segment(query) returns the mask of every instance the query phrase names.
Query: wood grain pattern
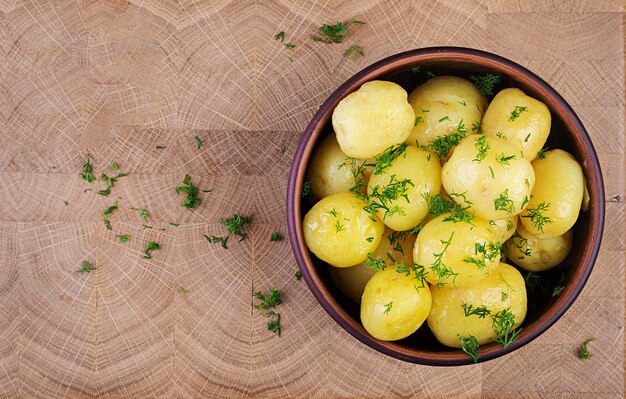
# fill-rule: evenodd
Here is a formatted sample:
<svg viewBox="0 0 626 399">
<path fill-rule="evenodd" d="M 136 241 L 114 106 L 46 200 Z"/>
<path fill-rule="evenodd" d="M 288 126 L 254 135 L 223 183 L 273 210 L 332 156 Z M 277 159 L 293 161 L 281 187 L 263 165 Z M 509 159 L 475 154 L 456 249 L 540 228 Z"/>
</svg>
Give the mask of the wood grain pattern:
<svg viewBox="0 0 626 399">
<path fill-rule="evenodd" d="M 336 2 L 320 0 L 286 1 L 281 0 L 81 1 L 8 0 L 0 3 L 0 378 L 0 398 L 275 397 L 624 398 L 624 294 L 626 246 L 626 206 L 624 84 L 624 6 L 620 1 L 386 1 Z M 268 242 L 272 231 L 285 231 L 285 196 L 288 171 L 299 137 L 318 105 L 349 76 L 378 59 L 411 48 L 446 44 L 479 48 L 504 55 L 538 73 L 563 95 L 583 120 L 600 155 L 607 193 L 607 219 L 601 254 L 587 286 L 569 312 L 544 335 L 512 355 L 476 366 L 444 369 L 406 364 L 383 356 L 353 339 L 322 310 L 304 284 L 292 278 L 296 268 L 288 242 Z M 307 39 L 320 24 L 354 16 L 368 22 L 356 28 L 347 42 L 361 44 L 367 55 L 354 61 L 341 55 L 347 45 L 323 45 Z M 284 293 L 282 338 L 267 332 L 263 319 L 252 311 L 250 291 L 279 286 Z M 92 153 L 97 173 L 115 161 L 131 176 L 118 180 L 108 198 L 82 191 L 91 186 L 77 177 L 86 153 Z M 202 235 L 224 233 L 219 219 L 237 213 L 256 214 L 247 241 L 233 242 L 230 250 L 208 245 Z M 174 188 L 188 172 L 200 188 L 212 188 L 212 193 L 201 193 L 202 205 L 192 212 L 183 208 Z M 579 343 L 591 335 L 598 338 L 591 346 L 594 356 L 584 363 L 573 355 Z M 120 209 L 111 216 L 113 231 L 107 231 L 100 216 L 119 197 Z M 148 208 L 154 229 L 142 229 L 140 217 L 130 207 Z M 163 246 L 150 261 L 141 258 L 148 240 L 156 240 Z M 271 37 L 282 29 L 297 47 L 289 52 Z M 87 275 L 74 274 L 83 259 L 92 259 L 98 269 Z M 131 234 L 129 243 L 120 244 L 114 234 Z M 202 149 L 195 149 L 195 135 L 205 140 Z"/>
</svg>

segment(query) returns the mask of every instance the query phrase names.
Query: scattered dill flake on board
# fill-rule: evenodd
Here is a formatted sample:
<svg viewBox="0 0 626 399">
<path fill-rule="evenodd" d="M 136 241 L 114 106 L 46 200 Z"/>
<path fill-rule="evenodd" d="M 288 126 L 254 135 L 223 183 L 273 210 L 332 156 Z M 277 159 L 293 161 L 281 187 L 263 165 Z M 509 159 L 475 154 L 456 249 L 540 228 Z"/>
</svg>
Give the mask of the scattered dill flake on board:
<svg viewBox="0 0 626 399">
<path fill-rule="evenodd" d="M 283 238 L 282 234 L 279 232 L 274 232 L 271 234 L 270 241 L 281 241 Z"/>
<path fill-rule="evenodd" d="M 354 60 L 359 56 L 364 56 L 364 52 L 361 46 L 357 44 L 353 44 L 355 45 L 350 46 L 344 53 L 345 56 L 349 56 L 352 60 Z"/>
<path fill-rule="evenodd" d="M 96 270 L 96 267 L 90 262 L 86 260 L 84 260 L 83 262 L 82 260 L 81 267 L 75 272 L 78 274 L 90 273 L 91 271 Z"/>
<path fill-rule="evenodd" d="M 365 24 L 365 22 L 357 20 L 353 17 L 350 21 L 344 24 L 343 22 L 338 22 L 334 25 L 324 24 L 319 28 L 319 34 L 310 36 L 312 40 L 329 44 L 332 43 L 340 43 L 348 36 L 349 32 L 349 28 L 357 24 Z"/>
<path fill-rule="evenodd" d="M 120 243 L 124 243 L 130 240 L 130 235 L 119 235 L 117 236 Z"/>
<path fill-rule="evenodd" d="M 267 326 L 268 330 L 281 336 L 281 318 L 279 313 L 274 312 L 275 307 L 282 303 L 280 290 L 279 292 L 276 288 L 271 288 L 268 295 L 263 294 L 261 291 L 256 291 L 251 295 L 259 301 L 252 306 L 258 310 L 260 315 L 269 319 Z"/>
<path fill-rule="evenodd" d="M 584 341 L 580 347 L 577 353 L 578 358 L 582 360 L 586 360 L 593 356 L 592 355 L 589 351 L 588 346 L 589 343 L 595 340 L 594 336 Z"/>
<path fill-rule="evenodd" d="M 176 187 L 175 191 L 177 195 L 182 192 L 188 195 L 181 201 L 181 205 L 188 209 L 192 209 L 198 206 L 201 202 L 198 196 L 198 188 L 191 183 L 191 178 L 189 175 L 185 175 L 181 186 Z"/>
<path fill-rule="evenodd" d="M 147 245 L 145 250 L 144 253 L 145 254 L 143 258 L 146 259 L 152 259 L 151 252 L 152 251 L 160 249 L 160 245 L 157 243 L 153 241 L 149 241 Z"/>
<path fill-rule="evenodd" d="M 300 279 L 301 281 L 302 275 L 301 271 L 297 270 L 299 271 L 296 271 L 294 275 L 295 279 L 299 281 Z"/>
<path fill-rule="evenodd" d="M 200 149 L 203 144 L 203 142 L 197 135 L 195 136 L 196 148 L 199 149 Z"/>
<path fill-rule="evenodd" d="M 84 165 L 83 166 L 85 170 L 84 173 L 79 174 L 82 179 L 85 180 L 90 183 L 96 180 L 96 176 L 92 173 L 93 171 L 93 167 L 91 163 L 91 157 L 88 153 L 87 155 L 87 159 Z"/>
<path fill-rule="evenodd" d="M 180 287 L 179 290 L 179 292 L 184 293 L 182 294 L 186 294 L 190 292 L 189 291 L 188 289 L 184 287 Z"/>
<path fill-rule="evenodd" d="M 279 33 L 274 36 L 274 40 L 280 40 L 282 43 L 284 40 L 285 33 L 284 31 L 280 31 Z"/>
</svg>

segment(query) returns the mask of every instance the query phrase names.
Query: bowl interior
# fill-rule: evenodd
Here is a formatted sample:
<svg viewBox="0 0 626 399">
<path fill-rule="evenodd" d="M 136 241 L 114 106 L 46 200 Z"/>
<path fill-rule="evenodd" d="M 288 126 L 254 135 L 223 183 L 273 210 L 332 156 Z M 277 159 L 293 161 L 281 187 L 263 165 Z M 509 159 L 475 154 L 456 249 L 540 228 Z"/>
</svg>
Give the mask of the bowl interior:
<svg viewBox="0 0 626 399">
<path fill-rule="evenodd" d="M 516 87 L 545 103 L 552 112 L 552 126 L 547 145 L 550 149 L 558 148 L 569 152 L 581 163 L 588 183 L 591 198 L 589 210 L 581 213 L 574 229 L 574 245 L 567 259 L 557 268 L 529 277 L 528 310 L 519 339 L 505 349 L 495 342 L 481 347 L 481 360 L 487 360 L 511 351 L 535 338 L 557 320 L 571 304 L 582 288 L 593 266 L 600 240 L 604 210 L 602 181 L 597 157 L 585 130 L 573 111 L 558 94 L 534 74 L 511 62 L 491 54 L 457 49 L 426 49 L 402 54 L 380 62 L 362 71 L 337 90 L 323 105 L 307 130 L 292 171 L 293 185 L 289 190 L 294 202 L 290 218 L 302 219 L 313 203 L 300 197 L 302 178 L 312 151 L 318 141 L 332 132 L 330 117 L 334 108 L 339 101 L 366 81 L 376 79 L 387 80 L 397 83 L 409 92 L 428 79 L 427 71 L 437 76 L 452 75 L 468 78 L 472 75 L 494 73 L 501 74 L 501 80 L 494 90 L 494 94 L 503 88 Z M 374 348 L 398 358 L 419 363 L 442 365 L 468 364 L 472 360 L 461 351 L 439 344 L 425 324 L 416 333 L 405 339 L 394 342 L 379 341 L 371 337 L 362 327 L 359 320 L 359 305 L 347 298 L 334 284 L 328 273 L 328 265 L 316 258 L 303 247 L 301 227 L 295 219 L 294 224 L 292 242 L 295 252 L 305 250 L 297 257 L 306 280 L 323 307 L 351 334 Z M 553 295 L 557 287 L 564 287 L 559 295 Z"/>
</svg>

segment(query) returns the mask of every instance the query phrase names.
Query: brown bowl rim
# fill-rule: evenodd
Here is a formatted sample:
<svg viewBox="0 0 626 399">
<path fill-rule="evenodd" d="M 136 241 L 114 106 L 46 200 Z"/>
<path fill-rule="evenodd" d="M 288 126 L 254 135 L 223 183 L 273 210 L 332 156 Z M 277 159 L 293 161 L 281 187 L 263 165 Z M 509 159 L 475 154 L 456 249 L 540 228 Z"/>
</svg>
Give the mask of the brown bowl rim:
<svg viewBox="0 0 626 399">
<path fill-rule="evenodd" d="M 572 281 L 578 281 L 575 285 L 569 284 L 548 311 L 533 322 L 525 326 L 518 339 L 506 348 L 496 345 L 486 346 L 480 350 L 480 362 L 490 360 L 514 351 L 532 341 L 553 325 L 571 306 L 582 290 L 592 270 L 600 248 L 604 224 L 605 204 L 605 193 L 600 165 L 595 149 L 587 132 L 579 118 L 563 97 L 546 82 L 528 69 L 499 55 L 476 49 L 444 46 L 414 49 L 387 57 L 361 70 L 336 89 L 320 107 L 305 130 L 295 154 L 289 177 L 287 193 L 287 209 L 289 236 L 296 261 L 308 286 L 316 299 L 330 316 L 346 331 L 363 343 L 376 350 L 397 359 L 419 364 L 435 366 L 451 366 L 472 364 L 471 358 L 459 350 L 452 352 L 435 352 L 406 347 L 396 343 L 378 340 L 369 335 L 358 321 L 353 319 L 335 300 L 317 274 L 304 241 L 300 217 L 301 211 L 301 190 L 307 165 L 315 143 L 339 101 L 366 82 L 398 69 L 416 66 L 425 61 L 440 60 L 455 60 L 468 61 L 512 77 L 541 93 L 548 101 L 549 108 L 563 119 L 564 124 L 578 142 L 579 147 L 583 148 L 584 161 L 590 163 L 584 166 L 590 198 L 589 210 L 592 229 L 589 235 L 594 243 L 585 247 L 578 270 Z"/>
</svg>

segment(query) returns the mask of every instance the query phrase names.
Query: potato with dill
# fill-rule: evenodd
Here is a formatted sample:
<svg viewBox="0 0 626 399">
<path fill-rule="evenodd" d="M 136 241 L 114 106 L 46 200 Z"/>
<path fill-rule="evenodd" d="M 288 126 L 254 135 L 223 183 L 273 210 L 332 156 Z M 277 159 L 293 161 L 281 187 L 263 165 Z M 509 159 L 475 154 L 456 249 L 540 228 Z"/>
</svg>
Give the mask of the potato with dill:
<svg viewBox="0 0 626 399">
<path fill-rule="evenodd" d="M 431 306 L 431 296 L 429 288 L 425 281 L 417 281 L 414 276 L 399 272 L 392 268 L 388 268 L 375 274 L 368 282 L 363 293 L 360 311 L 361 320 L 366 330 L 375 338 L 388 341 L 398 340 L 413 334 L 424 322 L 429 313 Z"/>
<path fill-rule="evenodd" d="M 454 197 L 455 202 L 462 206 L 470 205 L 476 216 L 486 220 L 496 220 L 519 214 L 528 205 L 531 193 L 535 184 L 535 174 L 530 162 L 523 157 L 518 148 L 503 139 L 482 135 L 471 135 L 461 141 L 448 161 L 442 168 L 442 183 L 446 191 L 450 193 L 464 193 L 464 197 Z"/>
<path fill-rule="evenodd" d="M 306 180 L 310 182 L 312 193 L 315 198 L 320 199 L 332 194 L 343 192 L 347 192 L 358 184 L 364 191 L 370 175 L 372 171 L 372 167 L 366 165 L 372 161 L 361 160 L 350 158 L 341 150 L 334 134 L 331 133 L 322 140 L 317 146 L 315 151 L 312 156 L 307 172 Z"/>
<path fill-rule="evenodd" d="M 510 237 L 514 235 L 517 228 L 519 219 L 517 215 L 513 215 L 508 217 L 504 219 L 490 220 L 489 224 L 491 228 L 495 233 L 498 241 L 503 245 Z"/>
<path fill-rule="evenodd" d="M 345 97 L 337 106 L 333 112 L 332 119 L 332 124 L 342 151 L 350 157 L 365 159 L 376 156 L 392 145 L 404 142 L 414 125 L 415 117 L 413 110 L 407 99 L 407 93 L 402 87 L 394 83 L 385 81 L 370 81 L 362 85 L 359 89 Z"/>
<path fill-rule="evenodd" d="M 573 233 L 571 229 L 564 234 L 553 238 L 541 239 L 527 231 L 521 223 L 517 229 L 516 234 L 506 242 L 506 247 L 509 255 L 509 259 L 518 266 L 525 270 L 533 272 L 541 272 L 555 267 L 565 260 L 571 249 L 573 241 Z"/>
<path fill-rule="evenodd" d="M 455 133 L 462 123 L 468 131 L 480 132 L 480 123 L 487 105 L 487 100 L 476 88 L 472 83 L 465 79 L 453 76 L 439 76 L 429 80 L 412 91 L 409 96 L 409 102 L 413 108 L 416 118 L 413 129 L 405 142 L 410 145 L 425 145 L 429 145 L 438 137 L 444 136 Z M 442 157 L 448 154 L 437 154 Z"/>
<path fill-rule="evenodd" d="M 420 223 L 428 215 L 428 196 L 439 194 L 441 187 L 441 168 L 438 158 L 434 155 L 422 149 L 404 144 L 398 147 L 391 147 L 376 159 L 376 167 L 370 178 L 367 191 L 372 210 L 376 211 L 383 223 L 396 231 L 408 230 Z"/>
<path fill-rule="evenodd" d="M 487 277 L 499 264 L 501 245 L 487 222 L 483 221 L 457 209 L 454 213 L 447 213 L 439 216 L 426 223 L 418 235 L 414 245 L 413 255 L 414 263 L 424 266 L 426 272 L 426 279 L 430 284 L 449 287 L 464 287 L 476 284 Z"/>
<path fill-rule="evenodd" d="M 388 267 L 395 268 L 396 264 L 401 265 L 412 265 L 413 261 L 412 250 L 416 236 L 405 231 L 394 231 L 386 227 L 382 240 L 374 252 L 363 262 L 351 267 L 343 268 L 330 267 L 329 272 L 332 279 L 335 284 L 344 294 L 355 302 L 360 303 L 365 286 L 371 277 L 378 271 Z"/>
<path fill-rule="evenodd" d="M 368 253 L 372 253 L 380 243 L 384 230 L 384 224 L 375 216 L 364 210 L 366 203 L 351 193 L 341 193 L 328 196 L 316 203 L 305 216 L 303 222 L 303 231 L 306 245 L 318 258 L 335 267 L 346 267 L 353 266 L 366 260 Z"/>
<path fill-rule="evenodd" d="M 501 91 L 496 95 L 487 109 L 482 122 L 483 131 L 486 135 L 505 139 L 522 150 L 524 157 L 530 161 L 534 159 L 545 144 L 551 129 L 551 113 L 545 104 L 527 95 L 523 91 L 516 88 L 509 88 Z"/>
<path fill-rule="evenodd" d="M 461 347 L 459 336 L 463 337 L 474 336 L 480 344 L 486 344 L 494 340 L 501 343 L 505 347 L 513 341 L 519 332 L 514 330 L 524 321 L 527 310 L 527 297 L 524 279 L 518 270 L 506 263 L 500 263 L 493 273 L 483 280 L 472 286 L 460 288 L 431 286 L 432 304 L 427 320 L 427 324 L 438 341 L 447 346 L 457 348 Z"/>
<path fill-rule="evenodd" d="M 542 239 L 560 236 L 564 234 L 575 224 L 580 211 L 585 189 L 584 175 L 581 167 L 572 155 L 562 150 L 557 149 L 545 152 L 542 158 L 535 159 L 532 164 L 537 180 L 527 207 L 520 216 L 520 220 L 528 232 Z"/>
</svg>

